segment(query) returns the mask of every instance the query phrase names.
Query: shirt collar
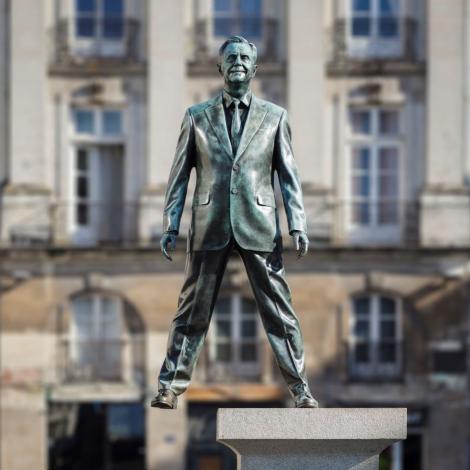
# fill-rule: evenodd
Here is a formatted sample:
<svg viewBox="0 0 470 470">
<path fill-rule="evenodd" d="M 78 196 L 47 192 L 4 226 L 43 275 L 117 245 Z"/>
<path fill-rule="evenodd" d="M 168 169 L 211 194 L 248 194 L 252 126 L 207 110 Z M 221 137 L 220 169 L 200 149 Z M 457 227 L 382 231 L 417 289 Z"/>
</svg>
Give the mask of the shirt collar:
<svg viewBox="0 0 470 470">
<path fill-rule="evenodd" d="M 251 102 L 252 94 L 251 90 L 247 90 L 247 91 L 240 99 L 241 102 L 248 108 Z M 223 99 L 226 107 L 229 108 L 231 105 L 233 101 L 234 96 L 233 98 L 224 88 L 223 93 Z"/>
</svg>

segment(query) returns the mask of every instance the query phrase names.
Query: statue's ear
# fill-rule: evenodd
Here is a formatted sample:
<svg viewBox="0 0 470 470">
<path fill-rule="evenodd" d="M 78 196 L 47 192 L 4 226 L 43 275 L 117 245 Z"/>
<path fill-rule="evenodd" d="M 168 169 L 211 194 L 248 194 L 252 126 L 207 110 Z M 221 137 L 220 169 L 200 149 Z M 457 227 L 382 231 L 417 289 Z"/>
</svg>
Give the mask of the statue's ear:
<svg viewBox="0 0 470 470">
<path fill-rule="evenodd" d="M 217 68 L 219 72 L 220 75 L 224 75 L 223 74 L 221 67 L 221 64 L 219 63 L 217 63 Z"/>
</svg>

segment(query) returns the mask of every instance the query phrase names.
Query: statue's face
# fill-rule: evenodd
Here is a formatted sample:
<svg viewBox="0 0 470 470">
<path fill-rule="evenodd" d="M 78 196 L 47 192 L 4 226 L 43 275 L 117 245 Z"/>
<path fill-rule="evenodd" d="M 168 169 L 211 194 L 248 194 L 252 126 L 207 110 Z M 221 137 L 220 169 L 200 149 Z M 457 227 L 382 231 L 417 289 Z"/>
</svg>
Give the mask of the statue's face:
<svg viewBox="0 0 470 470">
<path fill-rule="evenodd" d="M 257 66 L 254 59 L 251 47 L 247 44 L 243 43 L 230 43 L 225 49 L 219 65 L 219 71 L 224 78 L 225 83 L 230 86 L 230 84 L 239 85 L 243 83 L 249 83 L 254 76 L 255 75 Z"/>
</svg>

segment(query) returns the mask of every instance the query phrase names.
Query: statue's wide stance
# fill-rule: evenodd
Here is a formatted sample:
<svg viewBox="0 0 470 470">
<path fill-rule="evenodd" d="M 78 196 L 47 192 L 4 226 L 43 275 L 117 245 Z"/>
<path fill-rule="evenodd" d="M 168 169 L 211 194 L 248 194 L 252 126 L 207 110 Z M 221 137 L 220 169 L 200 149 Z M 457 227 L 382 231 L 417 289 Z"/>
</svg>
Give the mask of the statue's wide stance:
<svg viewBox="0 0 470 470">
<path fill-rule="evenodd" d="M 262 321 L 282 374 L 298 407 L 318 407 L 317 401 L 311 395 L 306 377 L 303 346 L 299 322 L 291 304 L 291 296 L 285 277 L 281 254 L 281 238 L 273 187 L 274 171 L 278 174 L 290 234 L 293 238 L 299 257 L 307 254 L 308 242 L 300 181 L 292 153 L 290 129 L 286 111 L 277 105 L 257 98 L 250 90 L 250 83 L 256 72 L 257 51 L 255 46 L 242 37 L 234 36 L 223 43 L 219 51 L 219 70 L 224 79 L 224 90 L 213 99 L 190 107 L 185 113 L 165 197 L 164 216 L 164 233 L 161 240 L 162 253 L 170 260 L 168 247 L 174 250 L 191 170 L 195 166 L 197 178 L 193 202 L 191 227 L 188 236 L 188 257 L 184 282 L 178 303 L 178 309 L 170 328 L 167 353 L 159 377 L 159 392 L 150 405 L 162 408 L 176 408 L 178 395 L 187 390 L 195 363 L 202 347 L 229 255 L 234 248 L 238 251 L 246 268 Z"/>
</svg>

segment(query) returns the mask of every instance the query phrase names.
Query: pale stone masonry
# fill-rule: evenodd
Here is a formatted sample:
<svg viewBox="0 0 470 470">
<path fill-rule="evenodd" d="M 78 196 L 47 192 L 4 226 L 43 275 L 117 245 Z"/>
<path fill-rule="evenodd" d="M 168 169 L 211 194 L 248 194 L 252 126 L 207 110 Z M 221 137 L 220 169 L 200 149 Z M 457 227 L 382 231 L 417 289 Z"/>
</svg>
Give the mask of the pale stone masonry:
<svg viewBox="0 0 470 470">
<path fill-rule="evenodd" d="M 452 1 L 452 8 L 448 9 L 444 3 L 434 0 L 428 0 L 428 48 L 430 60 L 428 66 L 427 162 L 425 175 L 426 179 L 422 194 L 423 211 L 422 216 L 422 237 L 424 243 L 432 245 L 467 245 L 470 232 L 470 201 L 468 188 L 470 163 L 469 139 L 468 74 L 470 59 L 468 52 L 469 28 L 468 3 L 464 0 Z M 453 226 L 452 230 L 443 228 Z"/>
<path fill-rule="evenodd" d="M 408 408 L 408 438 L 384 452 L 394 470 L 468 467 L 469 418 L 467 380 L 470 207 L 469 193 L 470 143 L 470 8 L 465 0 L 411 0 L 352 2 L 345 0 L 266 0 L 245 2 L 202 0 L 121 0 L 111 2 L 60 0 L 0 0 L 0 221 L 1 409 L 0 469 L 10 470 L 63 468 L 98 441 L 108 468 L 114 468 L 112 437 L 134 432 L 129 459 L 136 470 L 234 469 L 234 455 L 216 442 L 217 408 L 277 408 L 292 406 L 263 333 L 243 265 L 236 255 L 230 259 L 212 325 L 191 386 L 173 415 L 149 408 L 166 347 L 167 334 L 184 276 L 186 241 L 194 185 L 190 185 L 174 263 L 165 262 L 159 251 L 163 198 L 184 109 L 219 92 L 222 81 L 216 70 L 217 47 L 228 33 L 250 34 L 259 49 L 259 69 L 252 88 L 256 94 L 288 109 L 295 155 L 301 174 L 311 245 L 309 256 L 298 261 L 286 236 L 284 261 L 295 308 L 301 322 L 310 384 L 315 397 L 327 408 Z M 82 449 L 74 431 L 85 426 L 98 433 L 82 432 Z M 282 204 L 278 211 L 285 230 Z"/>
</svg>

